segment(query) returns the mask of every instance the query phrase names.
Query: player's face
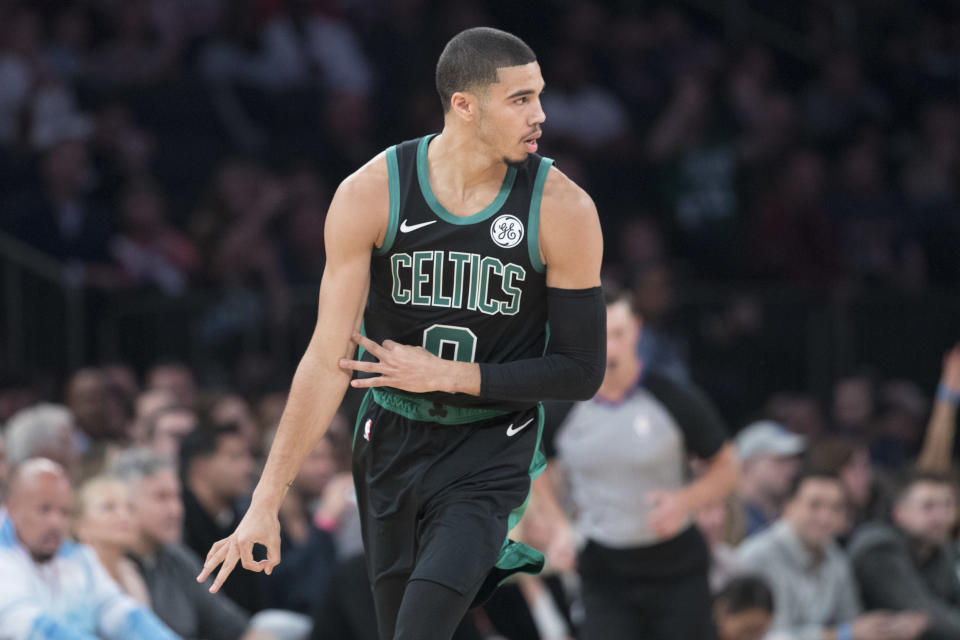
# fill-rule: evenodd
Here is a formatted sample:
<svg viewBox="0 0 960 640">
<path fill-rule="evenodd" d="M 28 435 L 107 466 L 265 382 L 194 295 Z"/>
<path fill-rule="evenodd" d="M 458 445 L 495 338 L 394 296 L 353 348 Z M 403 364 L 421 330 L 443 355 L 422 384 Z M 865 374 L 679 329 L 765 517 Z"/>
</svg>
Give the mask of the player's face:
<svg viewBox="0 0 960 640">
<path fill-rule="evenodd" d="M 538 148 L 537 140 L 541 134 L 541 126 L 546 119 L 540 101 L 544 83 L 538 62 L 532 62 L 525 65 L 500 68 L 498 74 L 499 81 L 489 86 L 480 99 L 479 117 L 477 124 L 477 135 L 503 157 L 505 164 L 521 164 L 530 153 L 536 152 Z"/>
</svg>

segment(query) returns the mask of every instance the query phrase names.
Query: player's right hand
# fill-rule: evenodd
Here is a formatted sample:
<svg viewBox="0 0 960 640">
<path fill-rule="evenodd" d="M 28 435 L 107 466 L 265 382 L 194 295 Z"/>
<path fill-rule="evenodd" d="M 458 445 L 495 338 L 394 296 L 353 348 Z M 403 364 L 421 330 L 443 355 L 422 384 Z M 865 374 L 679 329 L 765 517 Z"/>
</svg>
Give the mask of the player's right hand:
<svg viewBox="0 0 960 640">
<path fill-rule="evenodd" d="M 280 524 L 276 512 L 253 504 L 244 516 L 234 533 L 226 538 L 214 543 L 207 555 L 202 571 L 197 577 L 197 581 L 203 583 L 217 567 L 222 566 L 210 589 L 210 593 L 217 593 L 239 560 L 245 569 L 256 572 L 265 571 L 268 576 L 281 560 Z M 259 561 L 253 561 L 253 546 L 257 543 L 263 544 L 267 550 L 267 559 Z"/>
</svg>

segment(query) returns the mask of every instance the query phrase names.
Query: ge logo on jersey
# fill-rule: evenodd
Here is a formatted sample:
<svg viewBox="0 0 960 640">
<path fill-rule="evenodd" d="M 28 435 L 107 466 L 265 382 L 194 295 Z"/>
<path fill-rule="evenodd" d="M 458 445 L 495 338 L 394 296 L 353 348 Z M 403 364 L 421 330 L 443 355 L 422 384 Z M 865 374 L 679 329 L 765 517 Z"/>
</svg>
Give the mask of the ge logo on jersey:
<svg viewBox="0 0 960 640">
<path fill-rule="evenodd" d="M 515 216 L 509 214 L 505 214 L 497 217 L 492 223 L 490 232 L 492 240 L 499 246 L 505 248 L 511 248 L 516 246 L 522 241 L 524 234 L 524 228 L 522 222 Z"/>
</svg>

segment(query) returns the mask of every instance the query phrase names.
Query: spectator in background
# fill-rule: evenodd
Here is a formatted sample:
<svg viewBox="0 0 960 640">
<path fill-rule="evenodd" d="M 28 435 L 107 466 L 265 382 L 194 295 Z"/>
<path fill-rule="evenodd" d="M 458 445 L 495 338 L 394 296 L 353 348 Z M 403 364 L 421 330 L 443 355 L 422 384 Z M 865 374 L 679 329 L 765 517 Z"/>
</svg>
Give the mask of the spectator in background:
<svg viewBox="0 0 960 640">
<path fill-rule="evenodd" d="M 65 640 L 91 640 L 96 637 L 117 640 L 173 640 L 177 637 L 146 608 L 121 592 L 100 565 L 93 551 L 66 540 L 73 502 L 72 490 L 63 469 L 54 462 L 44 459 L 31 459 L 20 465 L 12 477 L 6 517 L 0 519 L 0 573 L 4 578 L 0 583 L 0 636 L 15 638 L 38 637 Z"/>
<path fill-rule="evenodd" d="M 42 191 L 27 192 L 13 203 L 10 230 L 18 238 L 65 264 L 70 282 L 96 287 L 105 291 L 115 290 L 121 283 L 118 269 L 112 264 L 109 247 L 113 233 L 108 208 L 91 194 L 92 178 L 87 142 L 82 138 L 74 135 L 57 141 L 48 148 L 42 159 L 41 169 L 43 180 Z"/>
<path fill-rule="evenodd" d="M 135 533 L 131 556 L 146 585 L 155 614 L 184 639 L 235 640 L 242 636 L 250 617 L 223 594 L 211 594 L 207 592 L 208 585 L 198 584 L 195 579 L 202 565 L 200 558 L 181 543 L 184 511 L 180 496 L 181 486 L 171 461 L 154 456 L 146 449 L 131 449 L 118 456 L 109 472 L 129 487 L 133 502 Z"/>
<path fill-rule="evenodd" d="M 790 433 L 777 423 L 770 421 L 759 421 L 749 425 L 736 436 L 736 449 L 742 465 L 742 471 L 738 488 L 738 495 L 745 508 L 745 535 L 750 536 L 762 530 L 779 517 L 793 480 L 800 467 L 799 457 L 806 449 L 806 438 Z"/>
<path fill-rule="evenodd" d="M 799 283 L 808 286 L 822 286 L 832 283 L 840 272 L 833 231 L 825 211 L 824 196 L 826 178 L 823 157 L 817 150 L 801 148 L 791 151 L 778 175 L 763 185 L 754 216 L 746 235 L 749 248 L 748 261 L 744 266 L 747 272 L 764 279 Z"/>
<path fill-rule="evenodd" d="M 77 541 L 90 547 L 94 550 L 101 565 L 124 593 L 145 606 L 150 607 L 150 598 L 145 585 L 135 566 L 125 555 L 133 549 L 137 533 L 132 500 L 127 486 L 120 480 L 99 475 L 85 482 L 78 491 L 77 511 L 72 525 Z"/>
<path fill-rule="evenodd" d="M 543 110 L 550 114 L 552 135 L 572 144 L 582 153 L 591 154 L 609 153 L 612 146 L 625 146 L 631 127 L 629 115 L 622 103 L 615 93 L 592 81 L 588 58 L 582 50 L 566 45 L 555 49 L 546 58 L 551 66 L 551 92 L 543 97 Z"/>
<path fill-rule="evenodd" d="M 144 390 L 137 395 L 134 405 L 134 415 L 131 423 L 128 428 L 129 440 L 136 445 L 145 445 L 148 431 L 150 427 L 149 423 L 156 412 L 167 408 L 176 406 L 176 397 L 169 391 L 164 389 Z"/>
<path fill-rule="evenodd" d="M 832 436 L 818 441 L 812 446 L 806 462 L 813 468 L 820 469 L 836 475 L 840 480 L 845 490 L 847 509 L 847 522 L 841 534 L 841 539 L 846 541 L 855 528 L 867 521 L 886 517 L 890 506 L 890 490 L 885 477 L 879 476 L 874 469 L 868 445 L 861 440 L 836 436 Z"/>
<path fill-rule="evenodd" d="M 868 439 L 872 436 L 873 422 L 876 412 L 876 384 L 873 374 L 864 370 L 857 373 L 845 376 L 836 381 L 833 391 L 833 401 L 831 414 L 833 430 L 839 434 Z"/>
<path fill-rule="evenodd" d="M 869 84 L 863 73 L 861 62 L 856 54 L 850 51 L 840 51 L 824 57 L 820 76 L 808 92 L 804 104 L 807 130 L 816 138 L 825 142 L 834 142 L 864 122 L 885 123 L 890 114 L 890 106 L 886 97 Z"/>
<path fill-rule="evenodd" d="M 74 417 L 76 425 L 87 440 L 83 445 L 84 451 L 92 445 L 100 443 L 126 441 L 126 426 L 123 415 L 118 413 L 113 405 L 117 398 L 111 398 L 106 378 L 99 369 L 85 368 L 74 373 L 68 382 L 66 392 L 66 404 Z"/>
<path fill-rule="evenodd" d="M 691 380 L 687 359 L 688 346 L 681 333 L 674 329 L 676 324 L 673 317 L 675 302 L 674 274 L 666 263 L 650 264 L 637 271 L 633 280 L 633 289 L 638 313 L 643 325 L 638 348 L 638 355 L 643 364 L 644 369 L 664 376 L 680 384 L 689 384 Z"/>
<path fill-rule="evenodd" d="M 763 640 L 772 624 L 774 611 L 774 601 L 772 592 L 762 579 L 752 576 L 743 576 L 729 581 L 714 598 L 714 616 L 718 640 Z"/>
<path fill-rule="evenodd" d="M 7 483 L 9 472 L 9 466 L 7 456 L 6 442 L 2 430 L 0 430 L 0 509 L 6 503 Z"/>
<path fill-rule="evenodd" d="M 151 450 L 156 456 L 169 460 L 175 464 L 179 459 L 181 442 L 186 436 L 197 428 L 199 421 L 197 414 L 190 409 L 178 406 L 170 406 L 155 411 L 147 421 L 147 429 L 145 435 L 145 446 Z"/>
<path fill-rule="evenodd" d="M 146 390 L 151 391 L 166 391 L 172 395 L 176 404 L 193 409 L 196 408 L 197 396 L 197 387 L 192 370 L 183 362 L 169 361 L 152 366 L 146 374 Z"/>
<path fill-rule="evenodd" d="M 11 466 L 15 466 L 31 458 L 39 457 L 48 458 L 65 468 L 70 474 L 74 469 L 78 454 L 74 419 L 68 409 L 61 405 L 42 403 L 16 413 L 6 424 L 5 432 L 8 459 Z"/>
<path fill-rule="evenodd" d="M 204 557 L 215 542 L 228 536 L 237 526 L 245 509 L 244 502 L 250 498 L 253 463 L 245 438 L 234 425 L 220 426 L 201 425 L 181 440 L 180 459 L 180 472 L 183 484 L 184 522 L 183 543 L 200 557 Z M 262 590 L 264 574 L 240 571 L 222 588 L 226 595 L 250 613 L 254 613 L 263 608 Z"/>
<path fill-rule="evenodd" d="M 956 486 L 951 477 L 943 473 L 916 471 L 910 473 L 901 481 L 894 499 L 891 522 L 878 521 L 866 525 L 857 531 L 850 545 L 853 566 L 865 604 L 871 607 L 925 612 L 929 617 L 929 627 L 924 640 L 946 640 L 960 637 L 960 584 L 956 571 L 956 559 L 950 543 L 957 516 Z"/>
<path fill-rule="evenodd" d="M 139 288 L 155 287 L 167 295 L 178 295 L 186 292 L 191 274 L 198 266 L 199 257 L 191 243 L 166 220 L 165 205 L 158 185 L 142 180 L 128 185 L 119 196 L 120 233 L 113 243 L 113 255 L 123 270 L 131 286 Z"/>
<path fill-rule="evenodd" d="M 775 611 L 773 628 L 797 640 L 822 640 L 826 638 L 851 638 L 855 640 L 874 640 L 887 639 L 912 640 L 919 637 L 926 625 L 926 616 L 916 613 L 862 612 L 855 579 L 847 557 L 835 542 L 845 520 L 845 499 L 843 485 L 837 477 L 826 472 L 810 471 L 800 475 L 793 484 L 782 518 L 771 527 L 744 541 L 737 553 L 746 567 L 764 578 L 774 593 Z"/>
<path fill-rule="evenodd" d="M 259 453 L 263 447 L 262 434 L 249 402 L 239 394 L 226 393 L 214 398 L 209 411 L 210 420 L 216 425 L 233 425 L 244 438 L 251 453 Z"/>
</svg>

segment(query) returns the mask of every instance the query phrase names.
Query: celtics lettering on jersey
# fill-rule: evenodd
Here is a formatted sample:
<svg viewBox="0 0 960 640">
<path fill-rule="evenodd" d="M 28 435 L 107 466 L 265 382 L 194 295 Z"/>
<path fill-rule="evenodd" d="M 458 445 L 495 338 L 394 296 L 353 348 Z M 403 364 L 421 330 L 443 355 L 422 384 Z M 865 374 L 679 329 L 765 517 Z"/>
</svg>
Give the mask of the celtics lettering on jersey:
<svg viewBox="0 0 960 640">
<path fill-rule="evenodd" d="M 504 264 L 499 258 L 464 252 L 435 250 L 431 251 L 414 251 L 410 253 L 396 253 L 390 256 L 392 283 L 392 299 L 396 304 L 440 308 L 465 309 L 491 315 L 516 315 L 520 309 L 522 293 L 520 285 L 526 278 L 526 270 L 522 266 L 511 263 Z"/>
</svg>

